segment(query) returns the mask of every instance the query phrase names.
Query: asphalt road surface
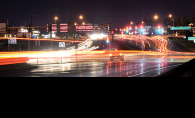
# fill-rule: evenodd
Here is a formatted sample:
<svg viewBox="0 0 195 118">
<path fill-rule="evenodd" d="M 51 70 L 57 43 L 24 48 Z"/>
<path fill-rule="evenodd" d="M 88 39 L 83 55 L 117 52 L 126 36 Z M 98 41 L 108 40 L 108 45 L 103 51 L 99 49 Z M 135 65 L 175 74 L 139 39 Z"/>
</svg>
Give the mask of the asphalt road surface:
<svg viewBox="0 0 195 118">
<path fill-rule="evenodd" d="M 36 69 L 15 71 L 0 73 L 1 78 L 2 77 L 65 77 L 63 78 L 70 77 L 155 77 L 188 61 L 194 58 L 195 56 L 194 54 L 191 55 L 184 52 L 172 52 L 169 54 L 165 56 L 166 55 L 144 55 L 144 53 L 140 52 L 136 53 L 138 54 L 126 53 L 125 56 L 125 60 L 123 61 L 118 60 L 110 61 L 110 59 L 108 55 L 100 55 L 97 58 L 95 54 L 89 55 L 85 58 L 78 58 L 77 61 L 74 59 L 70 59 L 74 61 L 68 62 L 70 63 L 66 62 L 55 64 L 39 64 L 39 67 Z M 128 43 L 122 40 L 117 40 L 112 43 L 112 47 L 111 48 L 121 49 L 130 48 L 137 48 L 135 47 L 134 47 Z M 103 50 L 108 49 L 109 46 L 107 44 L 105 40 L 96 40 L 98 41 L 93 41 L 92 47 L 93 46 L 99 46 L 99 50 Z M 75 44 L 71 43 L 70 42 L 70 47 Z"/>
<path fill-rule="evenodd" d="M 78 60 L 79 62 L 66 63 L 58 64 L 40 64 L 38 68 L 37 69 L 17 71 L 5 72 L 0 74 L 1 77 L 155 77 L 180 65 L 188 60 L 182 57 L 176 58 L 163 58 L 155 57 L 151 58 L 151 56 L 149 56 L 144 58 L 128 59 L 126 56 L 125 61 L 115 60 L 110 62 L 109 59 L 96 60 L 98 59 L 88 59 Z"/>
</svg>

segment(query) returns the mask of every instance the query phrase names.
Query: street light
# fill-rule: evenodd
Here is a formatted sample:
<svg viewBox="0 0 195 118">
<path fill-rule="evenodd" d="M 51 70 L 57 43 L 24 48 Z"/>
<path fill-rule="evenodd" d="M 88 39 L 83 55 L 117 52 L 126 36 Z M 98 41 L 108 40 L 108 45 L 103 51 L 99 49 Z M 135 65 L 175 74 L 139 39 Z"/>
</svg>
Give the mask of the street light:
<svg viewBox="0 0 195 118">
<path fill-rule="evenodd" d="M 81 15 L 78 17 L 81 19 L 83 19 L 83 16 Z"/>
<path fill-rule="evenodd" d="M 58 17 L 54 17 L 55 21 L 55 25 L 56 24 L 56 20 L 58 20 Z"/>
<path fill-rule="evenodd" d="M 172 14 L 169 14 L 169 18 L 172 18 Z M 173 20 L 173 24 L 172 24 L 174 28 L 174 18 L 170 20 Z M 174 35 L 174 29 L 173 31 L 173 37 Z M 172 33 L 171 36 L 172 38 Z"/>
<path fill-rule="evenodd" d="M 156 15 L 155 14 L 154 19 L 158 19 L 158 16 Z"/>
<path fill-rule="evenodd" d="M 142 25 L 144 22 L 145 21 L 142 21 Z"/>
<path fill-rule="evenodd" d="M 161 20 L 161 27 L 162 25 L 162 19 L 156 15 L 155 14 L 154 19 L 156 19 L 160 18 Z"/>
<path fill-rule="evenodd" d="M 169 14 L 169 18 L 172 18 L 172 14 Z"/>
<path fill-rule="evenodd" d="M 85 22 L 81 23 L 84 25 L 85 25 Z"/>
<path fill-rule="evenodd" d="M 77 25 L 77 23 L 74 24 Z"/>
<path fill-rule="evenodd" d="M 131 26 L 133 23 L 134 22 L 130 22 Z"/>
</svg>

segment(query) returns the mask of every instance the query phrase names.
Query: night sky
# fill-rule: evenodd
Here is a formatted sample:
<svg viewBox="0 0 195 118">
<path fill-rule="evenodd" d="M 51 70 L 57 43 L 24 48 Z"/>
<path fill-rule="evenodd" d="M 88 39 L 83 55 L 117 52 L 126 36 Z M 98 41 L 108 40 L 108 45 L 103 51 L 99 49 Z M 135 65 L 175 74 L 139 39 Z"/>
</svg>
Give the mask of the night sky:
<svg viewBox="0 0 195 118">
<path fill-rule="evenodd" d="M 10 18 L 10 26 L 19 26 L 30 25 L 30 14 L 34 14 L 33 21 L 33 26 L 45 26 L 49 23 L 54 23 L 54 16 L 58 16 L 58 20 L 57 23 L 65 23 L 67 19 L 67 21 L 81 21 L 77 18 L 81 13 L 84 17 L 83 21 L 87 23 L 98 24 L 104 23 L 110 21 L 112 22 L 112 29 L 118 27 L 122 27 L 129 24 L 131 20 L 132 21 L 137 22 L 135 21 L 146 19 L 148 20 L 154 18 L 152 17 L 156 14 L 163 19 L 168 16 L 169 13 L 174 14 L 172 15 L 176 17 L 183 16 L 189 16 L 190 19 L 193 15 L 195 18 L 195 0 L 44 0 L 46 1 L 40 0 L 0 0 L 0 23 L 6 23 L 6 18 Z"/>
</svg>

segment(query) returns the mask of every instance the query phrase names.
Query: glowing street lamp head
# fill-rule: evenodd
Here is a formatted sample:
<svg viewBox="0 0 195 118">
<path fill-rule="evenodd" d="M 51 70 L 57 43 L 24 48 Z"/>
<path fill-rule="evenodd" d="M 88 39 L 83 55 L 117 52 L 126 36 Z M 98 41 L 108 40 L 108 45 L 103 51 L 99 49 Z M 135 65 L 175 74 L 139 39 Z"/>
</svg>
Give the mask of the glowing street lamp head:
<svg viewBox="0 0 195 118">
<path fill-rule="evenodd" d="M 169 17 L 172 18 L 172 14 L 169 14 Z"/>
<path fill-rule="evenodd" d="M 59 17 L 55 17 L 55 20 L 59 19 L 57 18 Z"/>
<path fill-rule="evenodd" d="M 142 25 L 144 23 L 142 20 Z"/>
<path fill-rule="evenodd" d="M 83 19 L 83 16 L 81 15 L 78 17 L 81 19 Z"/>
<path fill-rule="evenodd" d="M 155 14 L 154 19 L 158 19 L 158 16 L 156 15 Z"/>
<path fill-rule="evenodd" d="M 131 22 L 131 26 L 133 23 L 134 22 Z"/>
<path fill-rule="evenodd" d="M 74 24 L 77 25 L 77 23 Z"/>
<path fill-rule="evenodd" d="M 85 22 L 81 23 L 84 25 L 85 25 Z"/>
</svg>

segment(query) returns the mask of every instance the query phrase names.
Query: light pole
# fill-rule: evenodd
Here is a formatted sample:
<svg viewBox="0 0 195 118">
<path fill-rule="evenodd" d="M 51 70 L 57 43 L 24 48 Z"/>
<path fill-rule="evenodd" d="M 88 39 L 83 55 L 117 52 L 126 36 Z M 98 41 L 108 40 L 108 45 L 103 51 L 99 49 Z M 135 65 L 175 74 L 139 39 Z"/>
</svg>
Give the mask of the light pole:
<svg viewBox="0 0 195 118">
<path fill-rule="evenodd" d="M 160 18 L 161 20 L 161 27 L 162 25 L 162 19 L 156 15 L 155 14 L 154 19 L 156 19 Z"/>
<path fill-rule="evenodd" d="M 58 20 L 58 17 L 54 17 L 55 21 L 55 25 L 56 24 L 56 20 Z"/>
<path fill-rule="evenodd" d="M 81 16 L 80 14 L 79 19 L 82 20 L 83 18 L 82 14 Z M 74 33 L 74 41 L 75 39 L 75 35 L 76 29 L 75 27 Z M 76 27 L 77 24 L 75 19 L 75 24 L 74 24 Z M 85 22 L 81 23 L 84 25 L 85 25 Z"/>
<path fill-rule="evenodd" d="M 172 14 L 169 14 L 169 18 L 172 18 Z M 172 24 L 174 28 L 174 18 L 170 20 L 173 20 L 173 24 Z M 173 37 L 174 35 L 174 29 L 173 31 Z M 172 33 L 171 36 L 172 38 Z"/>
</svg>

